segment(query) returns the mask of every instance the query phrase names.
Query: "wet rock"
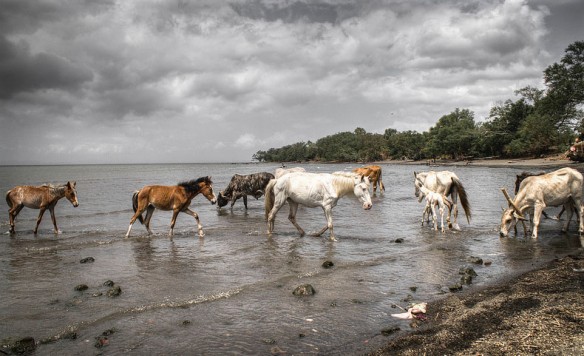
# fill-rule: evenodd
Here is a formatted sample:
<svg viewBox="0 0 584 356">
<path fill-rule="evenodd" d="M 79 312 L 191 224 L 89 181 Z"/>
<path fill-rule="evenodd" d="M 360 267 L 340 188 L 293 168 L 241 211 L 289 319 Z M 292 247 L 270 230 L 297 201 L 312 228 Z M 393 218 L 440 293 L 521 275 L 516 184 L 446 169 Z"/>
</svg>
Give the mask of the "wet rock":
<svg viewBox="0 0 584 356">
<path fill-rule="evenodd" d="M 464 284 L 468 285 L 472 284 L 472 279 L 474 278 L 470 275 L 463 275 L 461 278 L 461 283 Z"/>
<path fill-rule="evenodd" d="M 26 337 L 16 341 L 10 348 L 10 349 L 13 353 L 20 354 L 31 353 L 35 351 L 36 347 L 36 343 L 34 338 L 32 337 Z"/>
<path fill-rule="evenodd" d="M 410 302 L 414 300 L 414 297 L 410 294 L 409 294 L 404 298 L 401 300 L 404 302 Z"/>
<path fill-rule="evenodd" d="M 187 326 L 191 324 L 191 321 L 189 320 L 183 320 L 181 324 L 184 326 Z"/>
<path fill-rule="evenodd" d="M 92 257 L 87 257 L 80 260 L 81 265 L 82 264 L 88 263 L 92 263 L 96 260 Z"/>
<path fill-rule="evenodd" d="M 122 292 L 121 287 L 117 286 L 115 286 L 108 290 L 106 295 L 109 297 L 115 297 L 119 296 Z"/>
<path fill-rule="evenodd" d="M 416 292 L 417 290 L 417 286 L 412 286 L 408 288 L 413 292 Z"/>
<path fill-rule="evenodd" d="M 475 270 L 471 267 L 461 267 L 459 271 L 459 274 L 464 275 L 468 275 L 474 277 L 478 276 L 478 275 Z"/>
<path fill-rule="evenodd" d="M 93 297 L 99 297 L 103 295 L 103 293 L 101 292 L 95 292 L 97 293 L 93 293 L 92 296 Z"/>
<path fill-rule="evenodd" d="M 352 299 L 351 302 L 355 304 L 364 304 L 364 301 L 357 299 Z"/>
<path fill-rule="evenodd" d="M 398 243 L 403 243 L 404 241 L 404 239 L 402 238 L 398 238 L 393 242 Z"/>
<path fill-rule="evenodd" d="M 109 345 L 109 340 L 107 337 L 103 336 L 98 336 L 97 338 L 96 336 L 96 341 L 94 345 L 97 348 L 101 348 Z"/>
<path fill-rule="evenodd" d="M 485 260 L 484 263 L 485 266 L 490 266 L 492 263 L 492 261 L 490 260 Z"/>
<path fill-rule="evenodd" d="M 266 338 L 262 340 L 265 344 L 269 344 L 269 345 L 277 343 L 275 342 L 277 341 L 271 338 Z"/>
<path fill-rule="evenodd" d="M 103 285 L 108 287 L 112 287 L 114 284 L 114 282 L 110 280 L 108 280 L 104 282 Z"/>
<path fill-rule="evenodd" d="M 335 264 L 331 261 L 330 261 L 326 260 L 328 261 L 323 262 L 322 267 L 328 269 L 328 268 L 332 268 L 334 265 Z"/>
<path fill-rule="evenodd" d="M 312 285 L 308 284 L 304 284 L 297 287 L 296 288 L 293 292 L 294 295 L 299 296 L 306 296 L 315 294 L 316 292 Z"/>
<path fill-rule="evenodd" d="M 300 338 L 304 338 L 306 335 L 303 333 L 299 333 L 298 337 Z"/>
<path fill-rule="evenodd" d="M 471 256 L 470 255 L 467 259 L 468 262 L 475 264 L 482 265 L 483 263 L 483 262 L 482 258 Z"/>
<path fill-rule="evenodd" d="M 74 289 L 77 291 L 83 291 L 88 289 L 89 287 L 85 284 L 81 284 L 77 285 Z"/>
<path fill-rule="evenodd" d="M 388 336 L 400 330 L 400 327 L 394 326 L 392 327 L 388 327 L 381 330 L 381 334 L 385 336 Z"/>
<path fill-rule="evenodd" d="M 455 284 L 454 284 L 448 287 L 451 292 L 457 292 L 462 290 L 463 288 L 461 284 L 457 283 Z"/>
</svg>

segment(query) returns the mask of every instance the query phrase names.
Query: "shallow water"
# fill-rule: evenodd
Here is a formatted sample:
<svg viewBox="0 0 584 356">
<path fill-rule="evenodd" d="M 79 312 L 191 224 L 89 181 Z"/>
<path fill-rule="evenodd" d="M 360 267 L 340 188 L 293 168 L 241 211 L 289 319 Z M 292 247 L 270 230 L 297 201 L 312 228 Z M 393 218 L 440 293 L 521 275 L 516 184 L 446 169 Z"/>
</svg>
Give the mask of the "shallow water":
<svg viewBox="0 0 584 356">
<path fill-rule="evenodd" d="M 242 201 L 219 210 L 200 195 L 193 200 L 192 209 L 198 212 L 207 236 L 198 238 L 193 218 L 180 214 L 172 241 L 167 237 L 171 213 L 156 211 L 151 223 L 154 235 L 148 237 L 143 226 L 135 223 L 130 239 L 124 238 L 131 215 L 131 193 L 147 184 L 172 184 L 206 175 L 212 176 L 216 193 L 226 187 L 232 175 L 276 170 L 272 164 L 195 164 L 187 165 L 121 165 L 0 167 L 0 188 L 5 191 L 18 184 L 62 183 L 75 179 L 80 206 L 75 208 L 63 198 L 56 207 L 57 222 L 63 233 L 55 237 L 48 211 L 45 215 L 37 237 L 32 232 L 38 211 L 24 209 L 16 221 L 17 234 L 0 236 L 0 340 L 34 337 L 38 341 L 52 338 L 60 340 L 38 345 L 37 354 L 84 354 L 102 352 L 106 354 L 264 354 L 284 351 L 290 354 L 331 354 L 362 353 L 389 340 L 379 332 L 390 325 L 409 331 L 409 322 L 392 318 L 389 314 L 402 312 L 391 305 L 408 306 L 404 299 L 411 295 L 412 301 L 428 301 L 449 293 L 447 287 L 460 279 L 458 272 L 470 255 L 492 261 L 491 266 L 473 266 L 478 274 L 469 288 L 487 284 L 502 276 L 523 271 L 558 256 L 572 252 L 580 247 L 575 223 L 568 234 L 561 234 L 561 222 L 546 219 L 540 224 L 540 239 L 498 238 L 498 226 L 505 201 L 499 187 L 513 189 L 514 177 L 521 170 L 508 168 L 462 167 L 453 168 L 467 189 L 474 214 L 469 226 L 461 213 L 461 231 L 436 232 L 420 224 L 422 208 L 414 196 L 413 171 L 427 170 L 425 166 L 382 165 L 386 192 L 373 195 L 373 209 L 365 212 L 357 201 L 346 197 L 332 210 L 337 243 L 326 238 L 300 237 L 288 220 L 285 206 L 277 216 L 274 236 L 268 238 L 263 213 L 263 200 L 248 199 L 249 210 L 245 211 Z M 297 219 L 306 231 L 317 231 L 326 223 L 321 209 L 299 208 Z M 349 170 L 359 165 L 321 165 L 301 165 L 313 173 Z M 291 294 L 295 287 L 309 282 L 318 292 L 313 296 L 300 298 Z M 119 298 L 106 297 L 105 281 L 112 280 L 123 289 Z M 108 345 L 98 350 L 95 346 L 96 338 L 109 329 L 116 332 L 108 336 Z M 3 233 L 9 229 L 6 205 L 0 218 L 0 228 Z M 58 339 L 70 331 L 76 332 L 77 339 Z M 73 290 L 80 283 L 90 286 L 84 293 Z M 332 269 L 321 268 L 325 259 L 335 263 Z M 94 257 L 94 263 L 80 264 L 81 258 Z M 555 215 L 559 209 L 548 209 Z"/>
</svg>

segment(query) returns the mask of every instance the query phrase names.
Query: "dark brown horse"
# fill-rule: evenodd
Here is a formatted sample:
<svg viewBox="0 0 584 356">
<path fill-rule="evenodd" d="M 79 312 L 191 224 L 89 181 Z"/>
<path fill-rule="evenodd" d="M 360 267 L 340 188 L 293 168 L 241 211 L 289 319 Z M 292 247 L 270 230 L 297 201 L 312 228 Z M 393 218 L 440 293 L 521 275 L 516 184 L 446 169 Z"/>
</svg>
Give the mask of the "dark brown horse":
<svg viewBox="0 0 584 356">
<path fill-rule="evenodd" d="M 15 219 L 23 207 L 34 209 L 40 209 L 35 228 L 33 234 L 37 234 L 38 228 L 44 213 L 48 208 L 51 215 L 55 234 L 60 233 L 57 226 L 54 211 L 55 206 L 61 198 L 66 197 L 72 204 L 75 208 L 79 205 L 75 187 L 77 183 L 73 181 L 59 186 L 48 185 L 36 186 L 17 186 L 8 191 L 6 195 L 6 201 L 9 207 L 10 234 L 15 234 Z"/>
<path fill-rule="evenodd" d="M 204 195 L 212 204 L 216 204 L 217 200 L 212 187 L 212 182 L 210 177 L 202 177 L 197 179 L 186 182 L 182 182 L 175 186 L 164 186 L 156 185 L 146 186 L 133 194 L 133 209 L 135 213 L 131 219 L 126 238 L 129 237 L 132 226 L 137 219 L 145 226 L 149 234 L 152 233 L 149 226 L 151 217 L 156 208 L 167 211 L 173 210 L 169 235 L 172 238 L 174 226 L 179 212 L 183 212 L 194 217 L 197 223 L 200 238 L 204 236 L 203 230 L 197 213 L 189 209 L 192 199 L 200 193 Z M 142 217 L 143 211 L 146 211 L 146 217 Z"/>
</svg>

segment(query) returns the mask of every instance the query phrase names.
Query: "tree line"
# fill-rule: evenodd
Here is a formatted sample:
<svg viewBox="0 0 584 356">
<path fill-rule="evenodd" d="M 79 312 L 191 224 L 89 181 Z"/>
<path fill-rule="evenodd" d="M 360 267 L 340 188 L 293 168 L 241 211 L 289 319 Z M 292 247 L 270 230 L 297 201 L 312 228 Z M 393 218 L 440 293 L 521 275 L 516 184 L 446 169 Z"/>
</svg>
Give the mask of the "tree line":
<svg viewBox="0 0 584 356">
<path fill-rule="evenodd" d="M 578 41 L 568 46 L 562 59 L 546 68 L 542 75 L 546 89 L 539 89 L 529 86 L 516 91 L 517 101 L 509 99 L 492 107 L 486 122 L 475 122 L 474 113 L 466 109 L 457 108 L 450 113 L 439 118 L 435 125 L 425 132 L 409 131 L 398 131 L 389 127 L 383 134 L 369 133 L 358 127 L 352 132 L 341 132 L 321 138 L 314 142 L 299 142 L 278 148 L 271 148 L 266 151 L 260 150 L 253 155 L 252 159 L 261 162 L 310 161 L 339 162 L 369 162 L 390 159 L 406 159 L 417 160 L 442 158 L 459 160 L 463 159 L 493 157 L 509 158 L 518 157 L 530 157 L 566 151 L 574 141 L 575 136 L 584 137 L 584 41 Z"/>
</svg>

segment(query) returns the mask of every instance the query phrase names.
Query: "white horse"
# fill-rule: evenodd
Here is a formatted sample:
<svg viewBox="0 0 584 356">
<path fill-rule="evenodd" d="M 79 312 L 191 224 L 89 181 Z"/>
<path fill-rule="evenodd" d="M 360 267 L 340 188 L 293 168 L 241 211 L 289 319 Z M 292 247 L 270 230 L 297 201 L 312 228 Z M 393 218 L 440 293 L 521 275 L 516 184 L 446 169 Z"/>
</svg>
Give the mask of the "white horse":
<svg viewBox="0 0 584 356">
<path fill-rule="evenodd" d="M 434 192 L 427 189 L 419 179 L 416 179 L 416 184 L 419 189 L 421 194 L 419 198 L 419 202 L 425 197 L 426 203 L 422 216 L 422 226 L 425 220 L 429 221 L 430 213 L 432 216 L 434 230 L 437 230 L 437 221 L 436 206 L 438 206 L 440 216 L 441 228 L 442 233 L 446 232 L 445 231 L 444 224 L 444 218 L 445 208 L 448 208 L 447 222 L 449 227 L 451 227 L 450 219 L 450 215 L 452 208 L 452 203 L 445 195 Z"/>
<path fill-rule="evenodd" d="M 459 197 L 467 219 L 467 222 L 470 222 L 471 215 L 470 204 L 464 187 L 455 173 L 448 171 L 434 172 L 436 171 L 430 171 L 426 172 L 413 173 L 416 180 L 420 180 L 426 188 L 430 190 L 448 197 L 449 195 L 451 197 L 453 206 L 452 209 L 454 214 L 453 225 L 453 229 L 460 230 L 457 220 L 458 212 L 457 202 Z M 415 189 L 415 196 L 419 198 L 420 192 L 418 185 L 414 183 Z"/>
<path fill-rule="evenodd" d="M 277 168 L 275 171 L 275 178 L 277 179 L 286 174 L 294 172 L 305 172 L 306 170 L 302 167 L 295 167 L 291 168 Z"/>
<path fill-rule="evenodd" d="M 363 209 L 368 210 L 372 207 L 371 198 L 369 192 L 369 180 L 366 176 L 362 176 L 351 172 L 319 173 L 291 172 L 269 182 L 265 191 L 265 212 L 268 223 L 268 235 L 273 233 L 275 216 L 284 203 L 288 201 L 290 208 L 288 219 L 304 237 L 305 232 L 296 222 L 296 214 L 299 204 L 309 207 L 321 207 L 324 211 L 327 221 L 327 225 L 312 236 L 321 236 L 328 228 L 330 232 L 330 240 L 335 241 L 332 219 L 332 208 L 336 206 L 339 199 L 349 194 L 356 196 L 362 203 Z"/>
</svg>

